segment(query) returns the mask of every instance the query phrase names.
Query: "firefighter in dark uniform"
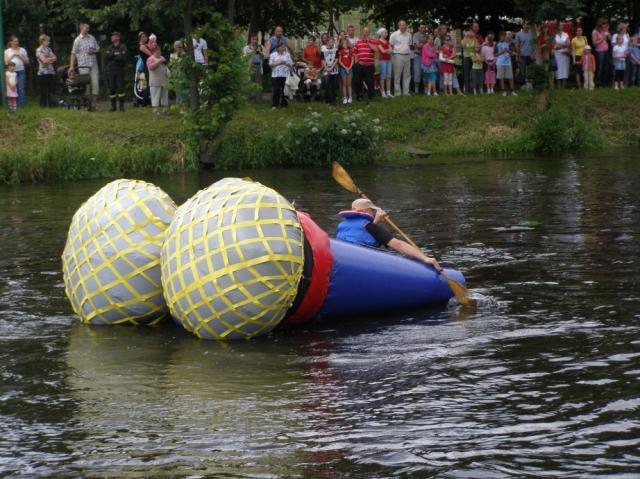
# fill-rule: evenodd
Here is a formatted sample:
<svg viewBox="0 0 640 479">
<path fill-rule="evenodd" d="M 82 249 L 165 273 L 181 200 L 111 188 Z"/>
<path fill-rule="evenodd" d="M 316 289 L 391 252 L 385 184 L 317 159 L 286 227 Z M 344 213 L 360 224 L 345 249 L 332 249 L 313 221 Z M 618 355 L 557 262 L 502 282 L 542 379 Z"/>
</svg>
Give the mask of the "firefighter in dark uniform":
<svg viewBox="0 0 640 479">
<path fill-rule="evenodd" d="M 111 34 L 112 45 L 107 49 L 106 53 L 108 80 L 110 91 L 111 111 L 116 111 L 116 104 L 119 103 L 120 111 L 124 111 L 125 94 L 124 91 L 124 80 L 125 66 L 127 59 L 127 49 L 121 42 L 121 37 L 119 32 L 116 31 Z"/>
</svg>

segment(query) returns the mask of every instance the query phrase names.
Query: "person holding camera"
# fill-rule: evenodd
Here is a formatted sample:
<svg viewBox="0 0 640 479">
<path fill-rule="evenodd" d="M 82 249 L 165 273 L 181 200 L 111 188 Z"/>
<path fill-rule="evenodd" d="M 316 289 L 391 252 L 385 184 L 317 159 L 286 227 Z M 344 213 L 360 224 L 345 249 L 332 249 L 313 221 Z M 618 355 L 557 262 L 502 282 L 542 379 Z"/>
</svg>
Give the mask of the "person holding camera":
<svg viewBox="0 0 640 479">
<path fill-rule="evenodd" d="M 244 47 L 242 53 L 243 58 L 249 63 L 250 69 L 251 81 L 256 84 L 257 90 L 255 94 L 255 99 L 256 103 L 260 102 L 262 98 L 263 59 L 265 59 L 263 46 L 258 43 L 258 37 L 256 33 L 251 33 L 250 36 L 249 44 Z"/>
</svg>

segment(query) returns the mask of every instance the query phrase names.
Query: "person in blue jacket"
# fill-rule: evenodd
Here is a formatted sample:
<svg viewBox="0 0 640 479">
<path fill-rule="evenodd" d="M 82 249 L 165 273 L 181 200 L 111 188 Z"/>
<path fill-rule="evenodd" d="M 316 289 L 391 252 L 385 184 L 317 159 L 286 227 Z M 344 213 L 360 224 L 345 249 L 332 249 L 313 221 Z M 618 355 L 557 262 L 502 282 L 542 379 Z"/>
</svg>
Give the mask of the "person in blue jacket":
<svg viewBox="0 0 640 479">
<path fill-rule="evenodd" d="M 353 201 L 351 210 L 338 213 L 344 219 L 339 223 L 337 231 L 337 239 L 367 246 L 374 247 L 385 246 L 394 250 L 399 253 L 425 263 L 433 267 L 439 273 L 442 269 L 436 260 L 428 256 L 418 249 L 406 242 L 395 237 L 381 224 L 388 215 L 385 211 L 375 205 L 368 199 L 360 198 Z"/>
</svg>

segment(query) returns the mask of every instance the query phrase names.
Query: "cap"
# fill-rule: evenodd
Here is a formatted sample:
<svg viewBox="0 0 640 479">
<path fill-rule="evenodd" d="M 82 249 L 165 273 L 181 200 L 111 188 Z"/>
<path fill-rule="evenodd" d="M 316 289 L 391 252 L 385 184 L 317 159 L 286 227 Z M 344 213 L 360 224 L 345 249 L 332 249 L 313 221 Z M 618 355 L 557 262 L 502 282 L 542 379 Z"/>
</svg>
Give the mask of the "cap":
<svg viewBox="0 0 640 479">
<path fill-rule="evenodd" d="M 357 211 L 362 211 L 368 209 L 379 209 L 371 200 L 364 198 L 361 198 L 354 200 L 352 204 L 352 210 Z"/>
<path fill-rule="evenodd" d="M 121 35 L 119 31 L 114 31 L 112 32 L 111 32 L 110 36 L 114 36 L 114 35 L 118 36 L 122 36 Z"/>
</svg>

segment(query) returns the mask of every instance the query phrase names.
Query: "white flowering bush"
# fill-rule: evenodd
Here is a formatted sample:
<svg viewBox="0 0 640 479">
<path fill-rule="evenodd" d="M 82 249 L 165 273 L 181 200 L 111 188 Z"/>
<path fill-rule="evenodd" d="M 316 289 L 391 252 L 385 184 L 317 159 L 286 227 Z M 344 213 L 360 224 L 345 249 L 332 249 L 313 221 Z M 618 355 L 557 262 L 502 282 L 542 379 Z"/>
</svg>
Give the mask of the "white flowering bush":
<svg viewBox="0 0 640 479">
<path fill-rule="evenodd" d="M 281 136 L 280 145 L 286 156 L 286 164 L 297 165 L 328 165 L 334 160 L 344 164 L 362 164 L 374 162 L 381 156 L 383 141 L 379 118 L 372 118 L 361 109 L 345 112 L 334 112 L 322 114 L 316 111 L 312 111 L 298 124 L 288 124 L 285 134 Z"/>
<path fill-rule="evenodd" d="M 278 165 L 286 166 L 329 165 L 334 160 L 346 165 L 373 163 L 381 157 L 383 149 L 383 130 L 380 119 L 367 114 L 362 110 L 352 110 L 344 112 L 334 111 L 320 113 L 309 108 L 308 113 L 301 119 L 288 119 L 281 128 L 264 130 L 247 128 L 244 123 L 233 124 L 227 128 L 227 134 L 220 154 L 217 159 L 216 168 L 251 168 Z"/>
</svg>

